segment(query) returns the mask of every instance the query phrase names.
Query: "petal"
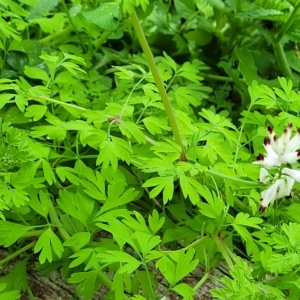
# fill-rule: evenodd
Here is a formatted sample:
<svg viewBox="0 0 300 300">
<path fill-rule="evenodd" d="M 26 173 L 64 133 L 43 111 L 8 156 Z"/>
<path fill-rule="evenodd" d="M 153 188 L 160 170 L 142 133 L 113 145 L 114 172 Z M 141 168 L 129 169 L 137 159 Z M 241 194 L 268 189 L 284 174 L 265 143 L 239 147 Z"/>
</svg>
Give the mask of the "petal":
<svg viewBox="0 0 300 300">
<path fill-rule="evenodd" d="M 266 209 L 268 207 L 261 205 L 259 211 L 259 213 L 263 213 Z"/>
<path fill-rule="evenodd" d="M 275 134 L 272 140 L 270 140 L 270 142 L 272 147 L 276 153 L 281 154 L 283 153 L 281 152 L 283 148 L 281 139 L 279 137 L 278 139 L 276 135 Z"/>
<path fill-rule="evenodd" d="M 265 138 L 264 141 L 264 147 L 267 153 L 268 158 L 269 157 L 273 157 L 278 158 L 278 154 L 276 152 L 277 149 L 275 148 L 274 150 L 273 146 L 272 146 L 269 138 Z"/>
<path fill-rule="evenodd" d="M 284 130 L 284 132 L 281 137 L 282 141 L 285 147 L 289 142 L 291 137 L 291 136 L 293 125 L 292 123 L 289 123 L 287 127 Z"/>
<path fill-rule="evenodd" d="M 257 157 L 257 161 L 254 161 L 253 164 L 260 164 L 267 168 L 275 167 L 276 166 L 280 166 L 281 164 L 279 160 L 279 158 L 271 157 L 265 157 L 261 154 L 260 153 Z"/>
<path fill-rule="evenodd" d="M 273 139 L 276 134 L 272 126 L 269 125 L 267 128 L 267 133 L 270 140 L 274 140 Z"/>
<path fill-rule="evenodd" d="M 300 159 L 300 151 L 296 152 L 292 152 L 284 154 L 279 157 L 279 161 L 283 164 L 284 163 L 294 163 L 298 160 Z"/>
<path fill-rule="evenodd" d="M 295 170 L 287 168 L 283 168 L 282 171 L 282 173 L 289 176 L 295 180 L 296 181 L 300 182 L 300 172 L 299 170 Z"/>
<path fill-rule="evenodd" d="M 261 206 L 266 207 L 271 203 L 274 202 L 277 197 L 277 190 L 279 185 L 282 184 L 283 184 L 283 179 L 279 179 L 275 181 L 268 189 L 264 190 L 261 194 L 261 196 L 263 200 L 261 204 Z"/>
<path fill-rule="evenodd" d="M 259 181 L 263 183 L 267 183 L 270 179 L 270 176 L 268 172 L 265 168 L 261 168 L 260 171 Z"/>
<path fill-rule="evenodd" d="M 286 153 L 295 152 L 300 146 L 300 129 L 299 127 L 294 137 L 287 143 L 284 153 Z"/>
<path fill-rule="evenodd" d="M 280 184 L 279 187 L 277 197 L 277 199 L 285 197 L 290 195 L 291 191 L 295 181 L 292 177 L 288 176 L 284 176 L 283 180 L 283 184 Z"/>
</svg>

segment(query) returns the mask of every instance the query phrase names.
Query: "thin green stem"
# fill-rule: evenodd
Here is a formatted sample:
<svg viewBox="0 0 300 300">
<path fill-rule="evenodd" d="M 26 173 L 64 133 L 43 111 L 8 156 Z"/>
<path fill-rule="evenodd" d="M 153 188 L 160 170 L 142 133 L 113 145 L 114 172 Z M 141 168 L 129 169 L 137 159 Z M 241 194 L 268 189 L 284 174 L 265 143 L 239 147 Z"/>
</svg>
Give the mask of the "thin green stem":
<svg viewBox="0 0 300 300">
<path fill-rule="evenodd" d="M 212 174 L 219 177 L 233 181 L 234 181 L 257 187 L 262 186 L 261 184 L 253 181 L 249 181 L 237 178 L 221 173 L 220 173 L 216 171 L 210 170 L 206 170 L 207 173 Z"/>
<path fill-rule="evenodd" d="M 70 14 L 65 2 L 65 0 L 61 0 L 61 3 L 65 12 L 70 23 L 73 28 L 74 31 L 78 38 L 82 48 L 85 53 L 87 52 L 87 50 L 83 41 L 80 34 L 79 33 L 76 26 L 75 25 Z"/>
<path fill-rule="evenodd" d="M 235 198 L 234 201 L 235 205 L 238 207 L 239 211 L 241 211 L 249 213 L 251 216 L 252 212 L 251 208 L 250 206 L 245 204 L 240 200 L 237 198 Z M 237 196 L 236 194 L 235 196 Z"/>
<path fill-rule="evenodd" d="M 83 111 L 84 112 L 88 111 L 88 109 L 75 105 L 50 98 L 42 96 L 39 96 L 32 99 L 39 101 L 44 100 L 45 100 L 49 102 L 57 104 L 63 106 L 72 108 Z M 158 143 L 146 135 L 145 134 L 145 138 L 147 142 L 151 144 L 156 146 L 160 144 Z M 110 118 L 112 117 L 108 116 L 106 117 Z"/>
<path fill-rule="evenodd" d="M 235 0 L 236 9 L 236 13 L 240 12 L 241 10 L 242 5 L 241 0 Z"/>
<path fill-rule="evenodd" d="M 232 78 L 224 76 L 215 75 L 211 74 L 200 73 L 198 74 L 208 80 L 211 80 L 225 82 L 234 82 L 234 80 Z M 239 77 L 239 81 L 244 82 L 244 79 L 240 78 Z"/>
<path fill-rule="evenodd" d="M 132 23 L 148 63 L 155 82 L 165 108 L 166 113 L 168 117 L 175 141 L 180 145 L 182 150 L 181 155 L 181 160 L 186 161 L 186 157 L 184 148 L 181 136 L 175 115 L 166 91 L 158 69 L 156 64 L 152 53 L 138 18 L 135 11 L 131 15 Z"/>
<path fill-rule="evenodd" d="M 26 226 L 30 226 L 30 224 L 23 218 L 21 214 L 14 209 L 13 210 L 14 212 L 18 217 Z"/>
<path fill-rule="evenodd" d="M 22 235 L 21 238 L 25 238 L 39 236 L 43 234 L 47 229 L 43 229 L 41 230 L 37 230 L 29 231 Z"/>
<path fill-rule="evenodd" d="M 72 28 L 73 27 L 69 26 L 60 31 L 53 34 L 49 35 L 39 41 L 42 43 L 47 43 L 54 39 L 57 39 L 62 36 L 65 35 L 69 34 L 72 30 Z"/>
<path fill-rule="evenodd" d="M 143 265 L 145 269 L 146 272 L 149 285 L 149 289 L 150 288 L 153 299 L 154 300 L 156 299 L 156 294 L 153 288 L 149 272 L 147 265 L 144 259 L 143 260 Z"/>
<path fill-rule="evenodd" d="M 205 273 L 203 277 L 201 279 L 193 288 L 193 289 L 195 292 L 199 290 L 208 279 L 210 276 L 210 274 L 209 273 Z"/>
<path fill-rule="evenodd" d="M 217 236 L 214 237 L 215 244 L 216 242 L 217 247 L 223 256 L 223 257 L 227 263 L 230 268 L 231 268 L 235 265 L 234 264 L 226 250 L 228 250 L 224 247 L 224 243 L 221 242 L 219 237 Z"/>
<path fill-rule="evenodd" d="M 171 251 L 172 250 L 162 251 L 160 252 L 164 253 L 173 253 L 181 251 L 185 251 L 192 247 L 193 247 L 198 244 L 204 241 L 209 238 L 211 237 L 209 235 L 205 235 L 207 236 L 202 237 L 199 239 L 195 241 L 189 245 L 183 248 L 177 250 Z"/>
<path fill-rule="evenodd" d="M 12 254 L 8 256 L 2 260 L 0 262 L 0 266 L 6 263 L 23 253 L 34 246 L 36 242 L 37 241 L 34 241 L 29 244 L 18 250 Z"/>
<path fill-rule="evenodd" d="M 293 76 L 292 72 L 289 66 L 282 46 L 280 42 L 278 43 L 273 43 L 274 50 L 278 60 L 278 63 L 283 75 L 286 77 L 292 78 Z"/>
<path fill-rule="evenodd" d="M 239 134 L 237 143 L 235 155 L 233 167 L 234 169 L 234 166 L 236 163 L 240 147 L 241 147 L 240 143 L 241 139 L 245 124 L 249 114 L 252 107 L 252 105 L 250 104 L 245 117 L 242 124 Z"/>
<path fill-rule="evenodd" d="M 122 106 L 122 110 L 119 116 L 120 119 L 122 119 L 124 113 L 127 105 L 128 105 L 130 99 L 133 93 L 138 86 L 142 81 L 148 77 L 148 73 L 147 75 L 143 76 L 144 77 L 140 79 L 134 86 L 131 90 L 129 94 L 123 107 Z"/>
<path fill-rule="evenodd" d="M 80 107 L 79 106 L 68 103 L 66 103 L 61 101 L 46 97 L 42 96 L 37 96 L 39 97 L 34 97 L 33 99 L 38 101 L 43 100 L 45 100 L 49 102 L 63 106 L 72 108 L 83 111 L 87 111 L 87 109 Z"/>
<path fill-rule="evenodd" d="M 293 22 L 298 10 L 300 7 L 300 1 L 294 8 L 294 9 L 286 23 L 283 26 L 279 32 L 275 40 L 275 43 L 280 43 L 280 42 L 284 35 L 288 30 Z"/>
<path fill-rule="evenodd" d="M 112 31 L 104 31 L 99 39 L 97 40 L 95 48 L 96 50 L 100 50 L 99 49 L 102 45 L 107 39 L 110 35 L 111 35 Z"/>
</svg>

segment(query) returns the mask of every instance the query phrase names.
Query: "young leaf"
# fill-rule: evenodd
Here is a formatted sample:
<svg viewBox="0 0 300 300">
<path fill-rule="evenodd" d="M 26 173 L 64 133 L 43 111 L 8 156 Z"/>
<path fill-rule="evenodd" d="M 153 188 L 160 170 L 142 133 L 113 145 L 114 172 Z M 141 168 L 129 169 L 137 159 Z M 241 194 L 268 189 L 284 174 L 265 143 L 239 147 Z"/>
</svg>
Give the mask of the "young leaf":
<svg viewBox="0 0 300 300">
<path fill-rule="evenodd" d="M 177 262 L 173 280 L 171 284 L 172 286 L 174 285 L 195 269 L 198 264 L 199 260 L 197 259 L 193 259 L 195 252 L 194 248 L 190 248 L 185 254 L 184 251 L 180 251 L 179 254 L 170 254 L 170 257 Z"/>
<path fill-rule="evenodd" d="M 156 263 L 156 269 L 157 267 L 171 286 L 174 281 L 174 277 L 176 269 L 174 262 L 166 256 L 161 257 Z"/>
<path fill-rule="evenodd" d="M 99 283 L 97 279 L 99 271 L 97 270 L 92 270 L 94 271 L 85 272 L 75 273 L 70 276 L 72 277 L 68 279 L 68 283 L 73 283 L 78 284 L 76 291 L 79 295 L 83 295 L 85 300 L 93 299 L 92 298 L 95 290 L 99 288 Z"/>
<path fill-rule="evenodd" d="M 249 216 L 249 214 L 240 212 L 240 213 L 236 214 L 238 215 L 236 216 L 233 224 L 237 224 L 245 226 L 253 227 L 259 229 L 260 229 L 260 226 L 257 225 L 260 224 L 264 221 L 260 218 L 252 217 Z"/>
<path fill-rule="evenodd" d="M 49 210 L 49 202 L 50 200 L 47 194 L 44 193 L 41 189 L 37 195 L 36 191 L 33 189 L 32 188 L 29 192 L 30 198 L 29 206 L 35 211 L 39 214 L 45 218 L 47 218 L 47 217 Z"/>
<path fill-rule="evenodd" d="M 33 226 L 26 226 L 6 221 L 1 221 L 0 219 L 0 245 L 5 246 L 3 247 L 8 247 L 15 243 L 19 238 L 30 230 L 34 228 Z"/>
<path fill-rule="evenodd" d="M 172 288 L 173 292 L 174 291 L 183 297 L 184 299 L 189 300 L 193 300 L 194 298 L 195 292 L 192 287 L 185 283 L 181 283 Z"/>
<path fill-rule="evenodd" d="M 60 180 L 63 182 L 67 179 L 72 183 L 79 186 L 80 180 L 76 175 L 78 174 L 77 173 L 74 169 L 67 167 L 58 167 L 57 169 L 56 167 L 56 172 Z M 77 174 L 75 175 L 73 174 Z"/>
<path fill-rule="evenodd" d="M 91 238 L 91 234 L 88 232 L 77 232 L 64 242 L 63 246 L 73 247 L 77 250 L 81 249 L 83 247 L 89 242 Z"/>
<path fill-rule="evenodd" d="M 136 232 L 131 236 L 135 239 L 136 239 L 139 245 L 139 247 L 144 258 L 155 246 L 157 246 L 161 241 L 161 240 L 159 236 L 152 236 L 151 234 L 144 232 Z"/>
<path fill-rule="evenodd" d="M 171 200 L 172 199 L 174 190 L 174 186 L 173 179 L 174 181 L 174 176 L 168 176 L 166 177 L 157 177 L 149 179 L 143 184 L 143 187 L 147 187 L 156 186 L 154 189 L 152 189 L 149 195 L 152 198 L 156 197 L 163 189 L 163 201 L 165 205 L 169 200 Z"/>
<path fill-rule="evenodd" d="M 121 206 L 134 200 L 138 194 L 138 191 L 136 191 L 132 188 L 126 190 L 123 194 L 123 190 L 117 189 L 118 184 L 116 183 L 114 184 L 113 184 L 109 191 L 110 192 L 104 204 L 100 210 L 99 213 L 100 214 L 113 208 Z"/>
<path fill-rule="evenodd" d="M 40 79 L 46 82 L 50 81 L 49 80 L 49 77 L 45 70 L 35 67 L 25 66 L 24 73 L 27 77 L 35 79 Z"/>
<path fill-rule="evenodd" d="M 61 258 L 64 250 L 64 248 L 60 240 L 55 234 L 52 230 L 51 228 L 48 228 L 39 238 L 34 248 L 34 253 L 41 251 L 39 258 L 40 263 L 43 264 L 47 261 L 52 262 L 53 260 L 53 253 L 59 258 Z"/>
<path fill-rule="evenodd" d="M 113 170 L 117 171 L 118 163 L 118 159 L 125 161 L 129 164 L 130 160 L 130 152 L 132 151 L 130 145 L 125 141 L 119 138 L 115 137 L 111 137 L 111 141 L 103 141 L 100 145 L 100 153 L 97 159 L 96 165 L 102 164 L 102 168 L 106 168 L 110 165 L 112 166 Z"/>
<path fill-rule="evenodd" d="M 101 258 L 102 262 L 107 263 L 114 263 L 118 262 L 124 263 L 119 269 L 118 271 L 120 274 L 125 273 L 129 274 L 134 272 L 141 264 L 141 262 L 135 259 L 135 258 L 128 254 L 124 252 L 120 251 L 107 251 L 104 253 L 98 254 L 97 257 Z"/>
<path fill-rule="evenodd" d="M 69 268 L 73 268 L 78 266 L 84 263 L 86 264 L 84 270 L 87 270 L 93 268 L 99 268 L 99 260 L 97 257 L 98 252 L 96 252 L 96 250 L 92 248 L 86 248 L 82 249 L 70 256 L 70 258 L 76 258 L 70 263 Z"/>
<path fill-rule="evenodd" d="M 93 220 L 90 219 L 95 205 L 94 201 L 83 194 L 76 193 L 76 194 L 70 192 L 66 190 L 61 190 L 59 194 L 60 197 L 57 202 L 59 206 L 65 213 L 70 215 L 77 219 L 78 220 L 87 228 L 89 223 Z"/>
<path fill-rule="evenodd" d="M 121 133 L 131 139 L 132 137 L 140 144 L 145 143 L 146 141 L 144 133 L 143 133 L 139 127 L 139 126 L 132 122 L 128 121 L 124 121 L 119 124 L 120 131 L 123 132 Z"/>
<path fill-rule="evenodd" d="M 0 283 L 0 298 L 2 298 L 4 300 L 15 300 L 20 299 L 21 295 L 19 290 L 7 291 L 8 292 L 3 291 L 6 289 L 7 285 L 6 283 Z"/>
<path fill-rule="evenodd" d="M 55 184 L 57 180 L 52 169 L 52 168 L 47 160 L 43 159 L 42 161 L 43 173 L 45 178 L 49 185 L 52 185 L 53 181 Z"/>
<path fill-rule="evenodd" d="M 153 214 L 148 216 L 148 221 L 150 228 L 152 232 L 152 234 L 156 234 L 158 231 L 163 225 L 165 221 L 165 217 L 159 218 L 159 215 L 156 209 L 155 208 L 152 212 L 152 213 Z"/>
<path fill-rule="evenodd" d="M 94 10 L 86 12 L 82 12 L 82 15 L 88 20 L 92 23 L 96 24 L 97 25 L 101 28 L 108 31 L 112 31 L 116 29 L 117 28 L 119 24 L 120 12 L 120 8 L 118 3 L 110 2 L 106 2 L 108 3 L 102 3 L 99 7 Z"/>
<path fill-rule="evenodd" d="M 43 105 L 30 105 L 29 108 L 28 106 L 24 115 L 29 118 L 33 117 L 33 120 L 36 121 L 40 120 L 45 114 L 46 113 L 48 109 L 47 106 Z"/>
</svg>

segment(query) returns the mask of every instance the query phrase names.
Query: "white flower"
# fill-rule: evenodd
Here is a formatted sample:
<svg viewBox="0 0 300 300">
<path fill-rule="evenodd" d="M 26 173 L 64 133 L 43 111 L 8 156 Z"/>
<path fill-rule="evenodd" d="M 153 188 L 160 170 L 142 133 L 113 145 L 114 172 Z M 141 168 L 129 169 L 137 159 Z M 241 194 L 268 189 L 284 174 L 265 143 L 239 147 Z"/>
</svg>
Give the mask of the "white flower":
<svg viewBox="0 0 300 300">
<path fill-rule="evenodd" d="M 260 172 L 259 181 L 266 184 L 271 178 L 269 173 L 266 169 L 262 167 L 260 170 Z"/>
<path fill-rule="evenodd" d="M 282 136 L 278 138 L 275 132 L 271 126 L 268 126 L 267 131 L 268 136 L 264 140 L 264 147 L 266 151 L 266 156 L 259 154 L 256 161 L 252 163 L 256 164 L 260 164 L 267 168 L 278 167 L 282 164 L 289 163 L 293 163 L 300 159 L 300 151 L 297 150 L 300 146 L 300 128 L 298 129 L 296 134 L 291 138 L 292 129 L 293 125 L 289 124 L 284 130 Z"/>
<path fill-rule="evenodd" d="M 299 170 L 295 170 L 288 168 L 283 168 L 282 171 L 282 173 L 289 176 L 295 180 L 295 181 L 300 182 L 300 172 Z"/>
<path fill-rule="evenodd" d="M 295 181 L 300 182 L 300 170 L 295 170 L 282 166 L 284 164 L 288 164 L 295 163 L 300 157 L 300 151 L 298 150 L 300 146 L 300 127 L 292 138 L 292 129 L 293 125 L 289 124 L 284 130 L 282 136 L 278 138 L 275 132 L 271 126 L 268 126 L 267 131 L 268 136 L 264 140 L 264 147 L 267 155 L 259 154 L 254 164 L 259 164 L 263 166 L 260 170 L 259 181 L 266 184 L 271 181 L 272 181 L 271 185 L 265 190 L 261 192 L 262 203 L 259 210 L 261 213 L 272 203 L 276 200 L 290 195 Z M 278 172 L 272 177 L 265 168 L 277 168 Z"/>
<path fill-rule="evenodd" d="M 290 196 L 295 181 L 300 182 L 300 171 L 284 167 L 281 172 L 281 177 L 277 172 L 274 176 L 275 180 L 272 185 L 271 185 L 265 190 L 261 192 L 262 204 L 259 210 L 261 214 L 268 206 L 272 203 L 277 199 L 285 197 Z M 264 183 L 268 183 L 272 178 L 266 169 L 261 168 L 260 173 L 260 182 Z"/>
<path fill-rule="evenodd" d="M 288 176 L 282 176 L 281 178 L 276 180 L 274 183 L 261 193 L 262 201 L 259 211 L 260 213 L 264 212 L 267 207 L 277 199 L 279 199 L 290 195 L 293 186 L 295 181 L 294 179 Z"/>
</svg>

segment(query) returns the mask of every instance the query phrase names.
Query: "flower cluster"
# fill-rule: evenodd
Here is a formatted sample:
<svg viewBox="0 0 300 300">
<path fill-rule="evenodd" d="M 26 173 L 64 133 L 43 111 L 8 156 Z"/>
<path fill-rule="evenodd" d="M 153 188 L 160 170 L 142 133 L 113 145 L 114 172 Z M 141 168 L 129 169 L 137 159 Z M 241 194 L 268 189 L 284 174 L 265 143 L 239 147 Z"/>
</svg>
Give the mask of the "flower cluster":
<svg viewBox="0 0 300 300">
<path fill-rule="evenodd" d="M 300 171 L 285 167 L 283 165 L 294 163 L 300 158 L 300 151 L 298 150 L 300 146 L 300 127 L 292 138 L 292 129 L 293 125 L 289 124 L 284 130 L 282 136 L 278 138 L 275 132 L 271 126 L 268 126 L 267 131 L 268 136 L 264 140 L 264 147 L 267 155 L 259 154 L 254 164 L 259 164 L 263 166 L 260 171 L 260 182 L 267 183 L 273 181 L 269 187 L 261 193 L 262 203 L 260 209 L 261 214 L 268 206 L 268 205 L 276 200 L 290 195 L 293 186 L 296 181 L 300 182 Z M 279 172 L 274 175 L 276 176 L 271 176 L 268 171 L 271 168 L 277 168 Z"/>
</svg>

